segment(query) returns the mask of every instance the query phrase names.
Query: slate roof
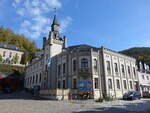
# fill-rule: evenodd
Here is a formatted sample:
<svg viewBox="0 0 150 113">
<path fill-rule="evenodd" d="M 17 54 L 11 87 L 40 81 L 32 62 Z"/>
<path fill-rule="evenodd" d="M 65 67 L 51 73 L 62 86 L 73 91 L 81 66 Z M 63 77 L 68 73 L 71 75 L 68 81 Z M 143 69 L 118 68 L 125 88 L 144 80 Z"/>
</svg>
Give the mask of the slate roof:
<svg viewBox="0 0 150 113">
<path fill-rule="evenodd" d="M 11 50 L 22 51 L 22 50 L 15 45 L 10 44 L 0 43 L 0 48 L 11 49 Z"/>
<path fill-rule="evenodd" d="M 93 48 L 95 50 L 99 50 L 97 49 L 99 48 L 95 47 L 85 44 L 79 44 L 81 45 L 69 46 L 68 49 L 71 50 L 72 50 L 76 48 L 78 49 L 82 48 L 80 49 L 84 48 L 89 49 Z"/>
<path fill-rule="evenodd" d="M 58 25 L 59 26 L 58 20 L 56 15 L 55 14 L 54 19 L 52 25 L 53 26 L 54 25 Z"/>
</svg>

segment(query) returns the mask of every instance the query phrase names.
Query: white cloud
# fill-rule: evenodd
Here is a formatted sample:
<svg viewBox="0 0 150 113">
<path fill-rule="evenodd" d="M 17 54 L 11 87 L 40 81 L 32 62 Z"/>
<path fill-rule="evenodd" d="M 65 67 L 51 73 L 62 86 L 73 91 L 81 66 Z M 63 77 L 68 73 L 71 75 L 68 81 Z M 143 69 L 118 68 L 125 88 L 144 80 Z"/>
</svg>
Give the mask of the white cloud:
<svg viewBox="0 0 150 113">
<path fill-rule="evenodd" d="M 17 10 L 17 13 L 21 16 L 25 16 L 25 9 L 23 8 L 19 8 L 21 9 Z"/>
<path fill-rule="evenodd" d="M 39 38 L 40 36 L 47 35 L 50 28 L 50 20 L 48 16 L 47 16 L 50 12 L 54 11 L 54 8 L 56 8 L 58 9 L 62 7 L 62 5 L 60 1 L 58 0 L 14 0 L 14 3 L 13 1 L 12 6 L 16 9 L 16 13 L 22 17 L 23 21 L 20 26 L 20 28 L 19 33 L 23 34 L 28 37 L 35 39 Z M 61 21 L 61 33 L 65 31 L 68 26 L 72 21 L 71 17 L 67 17 Z"/>
<path fill-rule="evenodd" d="M 26 20 L 25 19 L 21 25 L 21 27 L 25 28 L 30 26 L 31 25 L 30 21 Z"/>
<path fill-rule="evenodd" d="M 60 26 L 60 32 L 63 33 L 65 32 L 68 26 L 72 23 L 73 19 L 72 18 L 68 16 L 68 17 L 65 18 L 61 21 Z"/>
<path fill-rule="evenodd" d="M 22 1 L 20 0 L 13 0 L 17 3 L 20 3 Z"/>
<path fill-rule="evenodd" d="M 44 0 L 49 6 L 49 7 L 56 8 L 54 7 L 59 8 L 61 7 L 61 3 L 57 0 Z"/>
</svg>

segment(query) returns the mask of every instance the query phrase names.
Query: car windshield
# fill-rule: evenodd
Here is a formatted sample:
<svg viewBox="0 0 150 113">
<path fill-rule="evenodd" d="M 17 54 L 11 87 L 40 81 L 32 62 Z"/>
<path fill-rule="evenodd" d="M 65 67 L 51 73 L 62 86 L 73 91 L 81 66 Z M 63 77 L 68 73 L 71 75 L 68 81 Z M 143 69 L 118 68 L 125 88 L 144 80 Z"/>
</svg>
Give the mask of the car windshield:
<svg viewBox="0 0 150 113">
<path fill-rule="evenodd" d="M 134 92 L 128 92 L 128 95 L 134 94 Z"/>
</svg>

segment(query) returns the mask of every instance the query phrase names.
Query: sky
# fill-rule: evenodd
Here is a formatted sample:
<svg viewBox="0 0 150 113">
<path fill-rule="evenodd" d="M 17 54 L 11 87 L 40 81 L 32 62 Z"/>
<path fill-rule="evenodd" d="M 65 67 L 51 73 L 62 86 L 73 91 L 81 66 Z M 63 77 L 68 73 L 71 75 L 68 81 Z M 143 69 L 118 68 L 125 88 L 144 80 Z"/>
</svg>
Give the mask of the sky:
<svg viewBox="0 0 150 113">
<path fill-rule="evenodd" d="M 0 26 L 11 29 L 16 33 L 25 35 L 30 40 L 36 42 L 38 48 L 42 48 L 42 38 L 47 37 L 49 32 L 51 28 L 51 24 L 55 13 L 53 8 L 57 8 L 57 12 L 56 12 L 60 26 L 60 32 L 61 36 L 66 35 L 68 38 L 68 46 L 82 44 L 86 44 L 98 47 L 104 46 L 105 47 L 113 50 L 118 51 L 126 49 L 133 47 L 150 47 L 150 0 L 0 0 Z"/>
</svg>

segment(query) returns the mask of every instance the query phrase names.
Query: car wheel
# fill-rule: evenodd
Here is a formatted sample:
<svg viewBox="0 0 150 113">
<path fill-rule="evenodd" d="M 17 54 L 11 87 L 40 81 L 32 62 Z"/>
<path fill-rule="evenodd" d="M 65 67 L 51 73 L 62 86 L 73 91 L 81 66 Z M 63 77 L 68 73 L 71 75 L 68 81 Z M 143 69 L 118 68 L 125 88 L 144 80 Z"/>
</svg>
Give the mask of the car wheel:
<svg viewBox="0 0 150 113">
<path fill-rule="evenodd" d="M 141 98 L 142 97 L 137 98 L 140 100 Z"/>
</svg>

